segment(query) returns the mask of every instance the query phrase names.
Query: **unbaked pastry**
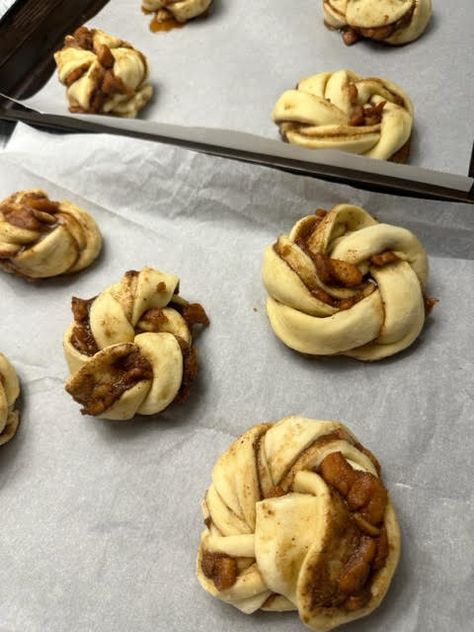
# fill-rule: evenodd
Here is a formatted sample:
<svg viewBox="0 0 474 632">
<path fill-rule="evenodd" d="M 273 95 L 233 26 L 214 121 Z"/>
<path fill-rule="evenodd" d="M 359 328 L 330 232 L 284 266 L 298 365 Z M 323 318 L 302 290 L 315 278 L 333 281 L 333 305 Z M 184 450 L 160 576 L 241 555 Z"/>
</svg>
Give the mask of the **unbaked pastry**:
<svg viewBox="0 0 474 632">
<path fill-rule="evenodd" d="M 413 124 L 414 108 L 409 98 L 399 87 L 387 80 L 375 77 L 365 78 L 350 70 L 341 70 L 336 72 L 325 72 L 306 78 L 298 84 L 297 88 L 284 92 L 275 105 L 272 116 L 274 122 L 279 126 L 282 137 L 285 141 L 312 149 L 335 149 L 358 154 L 372 158 L 406 162 L 409 151 L 409 142 Z"/>
<path fill-rule="evenodd" d="M 321 210 L 298 221 L 287 236 L 280 236 L 275 244 L 268 246 L 264 254 L 263 279 L 268 294 L 267 311 L 274 333 L 289 347 L 305 354 L 326 355 L 342 354 L 366 361 L 377 360 L 398 353 L 413 343 L 422 330 L 426 315 L 435 300 L 424 298 L 424 287 L 428 272 L 428 260 L 425 250 L 417 238 L 407 229 L 378 222 L 362 208 L 348 204 L 339 204 L 329 212 Z"/>
<path fill-rule="evenodd" d="M 183 24 L 189 20 L 204 14 L 209 8 L 213 0 L 142 0 L 142 8 L 145 13 L 155 13 L 155 21 L 159 23 L 164 23 L 175 20 L 178 23 Z"/>
<path fill-rule="evenodd" d="M 431 0 L 323 0 L 324 23 L 332 29 L 342 29 L 344 42 L 348 45 L 355 43 L 361 38 L 367 38 L 395 45 L 405 44 L 414 40 L 421 36 L 430 21 L 432 11 Z"/>
<path fill-rule="evenodd" d="M 141 52 L 135 49 L 127 42 L 97 29 L 90 29 L 81 26 L 73 35 L 66 36 L 63 48 L 54 54 L 60 81 L 67 86 L 67 95 L 70 112 L 110 114 L 126 117 L 135 117 L 151 98 L 153 91 L 152 87 L 148 82 L 148 67 L 146 58 Z"/>
<path fill-rule="evenodd" d="M 20 393 L 19 381 L 16 372 L 6 357 L 0 352 L 0 445 L 3 445 L 12 439 L 16 433 L 19 424 L 20 418 L 18 410 L 14 409 L 15 403 Z"/>
<path fill-rule="evenodd" d="M 333 421 L 317 421 L 299 417 L 287 417 L 276 423 L 259 424 L 242 435 L 219 459 L 213 468 L 212 482 L 203 502 L 205 529 L 202 534 L 197 563 L 198 580 L 207 592 L 249 614 L 259 609 L 274 611 L 297 610 L 302 621 L 313 631 L 323 632 L 371 613 L 382 602 L 398 563 L 400 548 L 400 533 L 395 512 L 380 476 L 380 467 L 374 456 L 362 446 L 343 424 Z"/>
<path fill-rule="evenodd" d="M 65 388 L 82 407 L 81 413 L 113 420 L 128 420 L 137 414 L 152 415 L 160 412 L 176 401 L 184 401 L 187 397 L 192 383 L 197 373 L 197 357 L 192 338 L 192 327 L 197 324 L 207 326 L 209 322 L 202 305 L 189 303 L 178 295 L 179 277 L 145 267 L 142 271 L 128 271 L 120 281 L 90 300 L 72 299 L 73 322 L 64 335 L 65 356 L 71 373 Z"/>
<path fill-rule="evenodd" d="M 14 193 L 0 203 L 0 266 L 6 270 L 28 278 L 45 278 L 79 271 L 90 265 L 99 254 L 102 243 L 100 232 L 96 223 L 90 214 L 81 208 L 67 201 L 57 202 L 51 200 L 40 188 Z"/>
</svg>

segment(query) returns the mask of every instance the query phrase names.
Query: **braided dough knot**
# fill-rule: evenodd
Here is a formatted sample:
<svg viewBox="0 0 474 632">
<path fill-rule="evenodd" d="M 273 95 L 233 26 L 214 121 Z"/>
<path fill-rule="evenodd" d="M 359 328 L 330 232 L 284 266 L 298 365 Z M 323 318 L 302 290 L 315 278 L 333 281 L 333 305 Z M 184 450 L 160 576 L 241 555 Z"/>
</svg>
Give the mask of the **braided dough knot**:
<svg viewBox="0 0 474 632">
<path fill-rule="evenodd" d="M 67 95 L 71 111 L 75 112 L 112 114 L 127 117 L 135 117 L 151 98 L 153 91 L 151 85 L 147 83 L 148 69 L 146 58 L 141 52 L 135 49 L 127 42 L 97 29 L 88 29 L 82 26 L 72 35 L 66 36 L 63 48 L 54 54 L 58 72 L 59 80 L 67 86 Z"/>
<path fill-rule="evenodd" d="M 108 419 L 130 419 L 136 414 L 150 415 L 160 412 L 176 400 L 183 401 L 188 395 L 191 384 L 197 374 L 197 356 L 192 344 L 192 327 L 196 324 L 208 325 L 208 318 L 199 304 L 190 304 L 177 295 L 179 281 L 178 277 L 148 267 L 139 272 L 132 271 L 125 274 L 119 283 L 113 285 L 91 300 L 73 299 L 74 321 L 65 333 L 64 343 L 65 353 L 71 375 L 65 388 L 83 407 L 82 412 Z"/>
<path fill-rule="evenodd" d="M 198 579 L 206 591 L 247 613 L 260 609 L 277 611 L 297 610 L 303 622 L 312 629 L 322 632 L 368 614 L 379 605 L 387 590 L 399 559 L 400 536 L 396 516 L 380 477 L 379 466 L 374 456 L 362 447 L 342 423 L 330 421 L 316 421 L 299 417 L 288 417 L 275 424 L 260 424 L 246 432 L 219 458 L 212 472 L 212 483 L 202 504 L 206 527 L 202 534 L 197 563 Z"/>
<path fill-rule="evenodd" d="M 0 265 L 8 271 L 30 278 L 43 278 L 79 271 L 91 264 L 100 252 L 102 241 L 99 230 L 92 216 L 83 209 L 67 201 L 52 202 L 45 193 L 39 189 L 14 193 L 0 204 Z"/>
<path fill-rule="evenodd" d="M 183 23 L 204 13 L 210 6 L 213 0 L 142 0 L 142 7 L 145 12 L 162 12 L 167 13 L 178 22 L 182 22 Z"/>
<path fill-rule="evenodd" d="M 432 9 L 431 0 L 323 0 L 323 7 L 325 22 L 330 28 L 345 30 L 344 39 L 347 44 L 351 44 L 361 37 L 372 39 L 394 45 L 405 44 L 418 38 L 425 30 L 431 17 Z"/>
<path fill-rule="evenodd" d="M 16 433 L 20 421 L 19 412 L 13 408 L 20 393 L 19 381 L 16 372 L 6 357 L 0 352 L 0 445 L 7 443 Z"/>
<path fill-rule="evenodd" d="M 323 72 L 300 81 L 296 89 L 285 91 L 277 102 L 273 111 L 273 121 L 279 125 L 281 136 L 289 142 L 313 149 L 335 149 L 363 155 L 377 159 L 389 159 L 400 162 L 406 161 L 408 154 L 408 143 L 412 130 L 414 110 L 410 99 L 400 88 L 391 82 L 377 77 L 365 78 L 349 69 L 335 72 Z"/>
<path fill-rule="evenodd" d="M 317 355 L 343 354 L 362 360 L 377 360 L 396 353 L 408 347 L 421 332 L 425 319 L 425 302 L 423 291 L 428 272 L 427 255 L 419 240 L 407 229 L 377 222 L 363 208 L 341 203 L 328 212 L 322 210 L 297 222 L 288 236 L 281 236 L 274 245 L 268 247 L 264 253 L 263 280 L 268 293 L 267 311 L 273 331 L 286 345 L 300 352 Z"/>
</svg>

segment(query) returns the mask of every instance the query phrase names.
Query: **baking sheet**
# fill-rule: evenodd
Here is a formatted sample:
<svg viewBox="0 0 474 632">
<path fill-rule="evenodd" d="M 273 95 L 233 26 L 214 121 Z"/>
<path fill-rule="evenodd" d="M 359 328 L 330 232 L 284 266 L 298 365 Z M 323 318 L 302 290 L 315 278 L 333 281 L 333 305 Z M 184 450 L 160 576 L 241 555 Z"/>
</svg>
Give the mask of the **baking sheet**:
<svg viewBox="0 0 474 632">
<path fill-rule="evenodd" d="M 157 133 L 152 122 L 241 131 L 272 139 L 279 139 L 278 128 L 271 122 L 271 112 L 278 97 L 304 77 L 321 71 L 351 68 L 363 75 L 385 77 L 402 86 L 413 101 L 416 109 L 416 120 L 410 164 L 449 173 L 467 176 L 474 137 L 474 49 L 472 45 L 474 18 L 471 0 L 458 0 L 455 10 L 449 3 L 435 2 L 431 26 L 419 40 L 403 47 L 392 47 L 362 42 L 352 47 L 345 47 L 339 33 L 330 31 L 323 25 L 321 2 L 314 0 L 261 0 L 254 2 L 235 0 L 216 0 L 210 18 L 192 21 L 184 28 L 165 33 L 150 33 L 149 28 L 150 17 L 140 13 L 140 0 L 113 0 L 89 23 L 130 41 L 147 55 L 156 92 L 154 102 L 142 113 L 141 130 Z M 54 76 L 43 90 L 27 102 L 29 106 L 44 112 L 68 115 L 65 89 Z M 112 126 L 129 128 L 129 122 L 109 117 L 100 117 Z M 410 169 L 387 164 L 394 176 Z M 365 169 L 356 156 L 350 156 L 355 168 Z M 376 160 L 368 168 L 377 172 Z"/>
<path fill-rule="evenodd" d="M 202 524 L 199 504 L 215 460 L 236 436 L 257 422 L 294 414 L 345 421 L 380 460 L 400 518 L 404 541 L 401 564 L 383 606 L 369 618 L 347 627 L 353 631 L 416 632 L 468 632 L 474 616 L 472 596 L 473 552 L 472 368 L 471 285 L 474 272 L 474 215 L 470 206 L 384 196 L 162 145 L 114 136 L 54 136 L 19 125 L 0 159 L 0 198 L 24 187 L 44 187 L 54 199 L 69 199 L 93 211 L 105 238 L 105 251 L 97 264 L 80 275 L 32 284 L 5 274 L 0 274 L 1 349 L 17 367 L 23 389 L 22 422 L 16 439 L 0 449 L 0 631 L 5 632 L 96 632 L 233 631 L 297 632 L 305 629 L 294 613 L 247 616 L 203 593 L 194 575 L 194 562 Z M 264 247 L 307 212 L 345 201 L 361 204 L 382 220 L 407 226 L 422 238 L 431 256 L 430 294 L 441 299 L 419 341 L 404 353 L 373 365 L 342 358 L 308 359 L 288 350 L 273 336 L 265 315 L 260 269 Z M 128 423 L 107 422 L 84 417 L 63 389 L 66 367 L 61 348 L 62 335 L 70 320 L 70 296 L 90 297 L 117 280 L 125 270 L 151 265 L 180 275 L 182 296 L 204 303 L 212 324 L 197 340 L 201 363 L 200 377 L 188 402 L 157 417 Z"/>
</svg>

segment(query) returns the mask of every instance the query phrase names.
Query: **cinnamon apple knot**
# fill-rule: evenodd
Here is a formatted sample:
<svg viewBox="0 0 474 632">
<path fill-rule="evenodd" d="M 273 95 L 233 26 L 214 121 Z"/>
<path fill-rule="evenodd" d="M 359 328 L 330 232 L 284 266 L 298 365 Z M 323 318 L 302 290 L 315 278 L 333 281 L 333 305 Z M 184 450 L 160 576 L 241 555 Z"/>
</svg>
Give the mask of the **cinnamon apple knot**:
<svg viewBox="0 0 474 632">
<path fill-rule="evenodd" d="M 428 260 L 426 252 L 419 240 L 408 229 L 378 222 L 362 208 L 348 204 L 340 204 L 328 212 L 321 209 L 297 222 L 289 234 L 280 236 L 276 242 L 265 250 L 263 268 L 263 282 L 268 293 L 267 311 L 273 331 L 284 344 L 299 352 L 314 355 L 328 355 L 341 354 L 368 361 L 378 360 L 399 352 L 411 345 L 419 335 L 424 325 L 429 302 L 423 294 L 428 272 Z"/>
<path fill-rule="evenodd" d="M 128 42 L 110 35 L 99 29 L 89 29 L 81 26 L 71 35 L 66 36 L 63 48 L 54 54 L 60 82 L 67 86 L 67 95 L 70 112 L 83 113 L 108 114 L 126 117 L 136 117 L 138 113 L 151 99 L 153 91 L 152 87 L 148 82 L 148 65 L 145 56 Z"/>
<path fill-rule="evenodd" d="M 371 158 L 403 162 L 407 162 L 414 115 L 413 105 L 402 89 L 390 81 L 377 77 L 364 77 L 350 70 L 341 70 L 336 72 L 323 72 L 302 80 L 295 89 L 285 91 L 275 105 L 272 116 L 274 121 L 279 127 L 283 140 L 311 149 L 334 149 L 366 156 Z"/>
<path fill-rule="evenodd" d="M 102 240 L 99 229 L 94 219 L 87 211 L 68 201 L 54 202 L 40 189 L 16 192 L 0 203 L 0 266 L 8 271 L 30 279 L 45 278 L 79 271 L 90 265 L 96 258 L 101 250 Z"/>
<path fill-rule="evenodd" d="M 197 353 L 193 345 L 192 332 L 195 325 L 207 326 L 210 321 L 201 305 L 189 303 L 178 295 L 179 277 L 145 267 L 142 271 L 128 271 L 120 281 L 90 300 L 72 299 L 74 321 L 66 331 L 64 339 L 65 356 L 71 373 L 65 388 L 82 407 L 82 413 L 113 420 L 129 420 L 137 414 L 153 415 L 162 411 L 174 402 L 185 401 L 198 371 Z"/>
<path fill-rule="evenodd" d="M 214 596 L 249 614 L 259 609 L 273 611 L 296 610 L 304 624 L 316 632 L 325 632 L 350 621 L 368 615 L 380 604 L 388 589 L 399 560 L 400 534 L 395 512 L 380 475 L 380 467 L 374 456 L 364 448 L 343 424 L 333 421 L 317 421 L 300 417 L 287 417 L 276 423 L 259 424 L 239 437 L 218 460 L 213 469 L 212 482 L 203 502 L 205 528 L 202 534 L 197 561 L 197 576 L 203 588 Z"/>
</svg>

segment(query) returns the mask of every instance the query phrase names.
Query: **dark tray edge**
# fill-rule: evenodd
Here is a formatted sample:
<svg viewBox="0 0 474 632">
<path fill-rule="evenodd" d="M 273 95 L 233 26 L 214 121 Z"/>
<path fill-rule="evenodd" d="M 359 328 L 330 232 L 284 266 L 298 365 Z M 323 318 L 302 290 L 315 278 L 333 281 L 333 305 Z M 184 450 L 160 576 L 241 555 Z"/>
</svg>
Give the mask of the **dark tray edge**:
<svg viewBox="0 0 474 632">
<path fill-rule="evenodd" d="M 83 120 L 43 114 L 21 107 L 5 107 L 6 100 L 0 97 L 0 119 L 25 123 L 46 130 L 63 132 L 100 133 L 119 135 L 177 146 L 203 153 L 270 167 L 301 175 L 311 176 L 368 190 L 395 195 L 428 199 L 463 202 L 474 204 L 474 184 L 468 192 L 407 180 L 376 175 L 340 167 L 327 166 L 280 157 L 274 157 L 254 152 L 239 151 L 204 143 L 160 136 L 154 134 L 118 129 Z"/>
</svg>

